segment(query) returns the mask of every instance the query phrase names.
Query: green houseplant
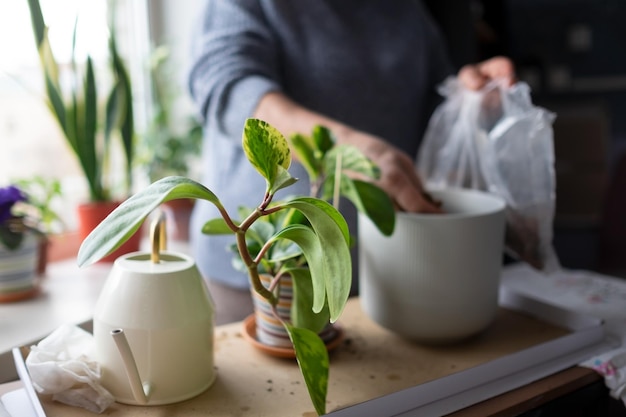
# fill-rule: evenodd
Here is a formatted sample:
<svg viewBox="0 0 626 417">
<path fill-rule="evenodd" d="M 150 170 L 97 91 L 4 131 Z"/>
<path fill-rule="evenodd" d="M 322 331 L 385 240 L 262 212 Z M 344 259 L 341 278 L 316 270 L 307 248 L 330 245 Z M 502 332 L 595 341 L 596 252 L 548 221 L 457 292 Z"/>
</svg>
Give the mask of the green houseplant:
<svg viewBox="0 0 626 417">
<path fill-rule="evenodd" d="M 16 213 L 27 218 L 32 228 L 38 231 L 39 237 L 39 244 L 37 274 L 42 275 L 46 272 L 48 260 L 48 255 L 53 236 L 57 236 L 65 230 L 65 223 L 53 206 L 57 200 L 61 198 L 62 194 L 62 187 L 60 181 L 55 178 L 47 178 L 39 175 L 28 178 L 21 178 L 14 181 L 15 185 L 23 192 L 27 199 L 27 204 L 17 204 Z"/>
<path fill-rule="evenodd" d="M 78 254 L 78 263 L 82 266 L 96 261 L 117 247 L 137 229 L 151 212 L 167 201 L 184 198 L 197 198 L 211 201 L 218 209 L 222 217 L 207 221 L 203 230 L 210 233 L 235 233 L 236 247 L 242 264 L 247 270 L 252 289 L 276 308 L 278 298 L 275 289 L 281 275 L 289 273 L 297 281 L 309 281 L 303 285 L 311 290 L 302 292 L 299 314 L 292 316 L 293 323 L 280 319 L 293 345 L 299 366 L 315 409 L 320 414 L 324 414 L 328 380 L 329 362 L 327 349 L 317 332 L 327 321 L 334 322 L 341 315 L 349 295 L 351 284 L 350 236 L 347 224 L 338 210 L 325 200 L 317 197 L 300 196 L 277 202 L 272 201 L 276 192 L 293 184 L 298 180 L 287 171 L 292 161 L 288 141 L 272 126 L 260 120 L 248 119 L 244 127 L 243 147 L 248 160 L 266 180 L 266 188 L 260 203 L 255 209 L 242 211 L 242 220 L 236 220 L 225 210 L 217 196 L 201 184 L 185 177 L 167 177 L 157 181 L 124 202 L 85 239 Z M 315 135 L 311 138 L 301 137 L 308 145 L 300 148 L 310 150 L 319 147 L 320 139 L 330 139 L 325 130 L 322 135 Z M 261 279 L 263 273 L 275 274 L 269 287 L 263 285 Z M 314 153 L 310 161 L 323 159 L 323 155 Z M 286 249 L 294 242 L 299 250 L 293 251 Z M 302 273 L 302 259 L 306 260 L 306 273 Z M 278 226 L 270 230 L 262 224 L 273 224 Z M 323 167 L 314 164 L 320 173 Z"/>
<path fill-rule="evenodd" d="M 202 140 L 202 126 L 198 118 L 190 115 L 182 120 L 176 120 L 177 101 L 181 96 L 180 92 L 176 87 L 174 74 L 172 72 L 169 47 L 162 45 L 152 51 L 149 63 L 150 76 L 152 87 L 152 109 L 153 113 L 146 130 L 140 137 L 137 152 L 137 163 L 143 168 L 150 182 L 169 176 L 175 175 L 193 178 L 198 174 L 193 169 L 199 160 Z M 173 240 L 188 241 L 189 220 L 195 200 L 185 199 L 180 199 L 167 202 L 164 207 L 167 216 L 168 234 Z"/>
<path fill-rule="evenodd" d="M 20 209 L 35 222 L 36 228 L 46 235 L 60 233 L 65 227 L 64 223 L 58 212 L 53 207 L 54 201 L 62 196 L 62 187 L 60 181 L 55 178 L 47 178 L 38 175 L 30 178 L 21 178 L 14 181 L 15 185 L 25 193 L 28 203 Z"/>
<path fill-rule="evenodd" d="M 314 316 L 307 313 L 312 310 L 311 299 L 308 295 L 312 293 L 310 271 L 307 261 L 298 245 L 289 241 L 282 241 L 264 249 L 265 242 L 287 224 L 301 222 L 296 214 L 282 211 L 262 217 L 249 228 L 246 241 L 249 250 L 256 258 L 261 250 L 267 250 L 258 266 L 264 284 L 278 295 L 281 308 L 270 312 L 271 308 L 263 297 L 253 293 L 255 315 L 244 320 L 246 333 L 253 342 L 279 349 L 291 346 L 288 333 L 277 326 L 276 315 L 288 321 L 302 325 L 316 331 L 325 342 L 334 345 L 337 329 L 330 327 L 326 308 Z M 315 126 L 310 135 L 296 134 L 289 139 L 292 148 L 307 171 L 310 182 L 310 195 L 338 205 L 340 197 L 350 200 L 357 210 L 367 216 L 384 236 L 391 236 L 395 225 L 395 212 L 393 204 L 387 194 L 370 181 L 379 177 L 379 169 L 354 146 L 338 145 L 329 129 L 323 126 Z M 206 234 L 218 234 L 228 230 L 219 219 L 205 223 L 202 231 Z M 246 264 L 236 255 L 233 263 L 235 268 L 246 273 Z M 239 218 L 247 218 L 254 209 L 242 207 L 239 213 Z M 230 247 L 235 254 L 240 253 L 236 244 Z M 368 180 L 353 178 L 355 174 Z M 252 333 L 251 327 L 256 327 L 256 334 Z M 282 355 L 291 356 L 284 349 Z"/>
<path fill-rule="evenodd" d="M 48 183 L 43 178 L 36 178 L 32 180 L 22 180 L 6 187 L 0 187 L 0 302 L 15 301 L 33 296 L 37 293 L 38 285 L 38 278 L 45 270 L 45 262 L 47 235 L 53 231 L 53 225 L 60 222 L 58 215 L 51 209 L 50 202 L 61 192 L 57 181 L 52 180 Z"/>
<path fill-rule="evenodd" d="M 77 35 L 77 24 L 74 25 L 71 60 L 68 71 L 70 82 L 61 82 L 60 65 L 55 58 L 48 37 L 48 28 L 45 23 L 40 5 L 39 0 L 28 0 L 33 32 L 43 74 L 46 94 L 45 100 L 78 162 L 89 190 L 89 201 L 77 207 L 79 235 L 82 239 L 107 215 L 119 204 L 119 200 L 113 197 L 111 175 L 113 171 L 111 154 L 113 147 L 113 140 L 118 139 L 124 156 L 123 169 L 124 176 L 122 189 L 125 197 L 130 194 L 132 187 L 132 167 L 134 156 L 134 126 L 133 105 L 130 76 L 118 51 L 113 22 L 109 25 L 110 30 L 109 43 L 109 55 L 111 87 L 106 96 L 106 102 L 101 104 L 98 88 L 100 82 L 96 77 L 95 67 L 91 57 L 87 56 L 86 61 L 80 65 L 75 58 L 75 50 Z M 138 250 L 141 236 L 138 232 L 119 252 L 127 252 Z M 115 260 L 115 254 L 104 260 L 109 261 Z"/>
<path fill-rule="evenodd" d="M 28 205 L 28 197 L 24 191 L 19 187 L 15 185 L 8 185 L 10 186 L 0 188 L 0 245 L 9 251 L 18 249 L 24 242 L 27 233 L 31 232 L 37 235 L 41 235 L 44 233 L 38 228 L 39 221 L 28 216 L 20 209 L 20 205 Z"/>
<path fill-rule="evenodd" d="M 155 48 L 151 55 L 149 63 L 150 76 L 152 87 L 152 99 L 153 113 L 147 129 L 141 136 L 138 148 L 138 163 L 144 167 L 150 182 L 172 175 L 193 177 L 190 164 L 200 156 L 202 138 L 202 125 L 196 117 L 191 116 L 181 121 L 175 120 L 175 111 L 176 100 L 180 97 L 180 93 L 173 81 L 174 77 L 171 70 L 170 51 L 166 46 L 162 45 Z"/>
<path fill-rule="evenodd" d="M 76 62 L 74 51 L 77 36 L 75 24 L 70 67 L 71 82 L 66 86 L 61 84 L 59 66 L 51 48 L 48 36 L 48 28 L 45 23 L 40 5 L 39 0 L 28 0 L 33 31 L 45 82 L 46 101 L 62 132 L 79 163 L 88 184 L 91 201 L 107 201 L 111 199 L 111 190 L 106 178 L 109 163 L 112 137 L 118 136 L 121 141 L 125 162 L 125 187 L 128 194 L 131 190 L 132 180 L 133 142 L 134 126 L 132 96 L 130 79 L 125 65 L 118 52 L 115 32 L 111 30 L 109 45 L 112 85 L 107 95 L 106 107 L 104 114 L 99 107 L 97 83 L 92 57 L 87 56 L 85 63 L 81 66 Z"/>
</svg>

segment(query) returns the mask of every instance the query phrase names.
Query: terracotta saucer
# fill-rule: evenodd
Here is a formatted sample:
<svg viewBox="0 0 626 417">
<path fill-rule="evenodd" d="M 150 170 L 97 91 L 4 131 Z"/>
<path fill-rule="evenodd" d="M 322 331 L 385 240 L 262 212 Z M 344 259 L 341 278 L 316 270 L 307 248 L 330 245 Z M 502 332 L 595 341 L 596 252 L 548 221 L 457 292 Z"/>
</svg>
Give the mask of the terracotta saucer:
<svg viewBox="0 0 626 417">
<path fill-rule="evenodd" d="M 272 346 L 261 343 L 256 337 L 256 326 L 254 313 L 245 318 L 243 322 L 244 331 L 242 336 L 256 348 L 269 355 L 282 358 L 295 358 L 295 352 L 293 348 Z M 326 347 L 328 351 L 331 351 L 339 346 L 344 337 L 344 333 L 342 328 L 336 324 L 334 324 L 336 335 L 332 340 L 326 342 Z"/>
</svg>

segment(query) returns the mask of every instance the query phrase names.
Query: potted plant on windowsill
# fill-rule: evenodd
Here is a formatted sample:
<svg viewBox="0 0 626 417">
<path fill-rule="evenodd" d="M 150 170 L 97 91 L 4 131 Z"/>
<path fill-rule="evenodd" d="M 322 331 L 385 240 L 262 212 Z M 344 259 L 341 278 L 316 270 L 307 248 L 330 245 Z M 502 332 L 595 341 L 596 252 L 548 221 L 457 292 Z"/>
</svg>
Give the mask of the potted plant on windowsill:
<svg viewBox="0 0 626 417">
<path fill-rule="evenodd" d="M 78 206 L 79 238 L 83 238 L 107 215 L 120 203 L 113 197 L 111 191 L 111 179 L 107 177 L 111 172 L 111 151 L 113 138 L 119 138 L 124 157 L 124 183 L 125 195 L 130 194 L 132 187 L 132 164 L 134 156 L 133 138 L 134 134 L 133 104 L 130 79 L 125 65 L 118 52 L 114 29 L 110 31 L 109 46 L 112 86 L 107 95 L 105 109 L 100 108 L 95 70 L 91 57 L 87 56 L 85 64 L 81 66 L 75 60 L 74 48 L 77 34 L 75 25 L 71 60 L 69 73 L 72 81 L 67 84 L 60 82 L 60 67 L 54 56 L 48 37 L 48 28 L 45 24 L 39 0 L 28 0 L 32 27 L 44 77 L 47 103 L 71 149 L 78 161 L 89 189 L 89 202 Z M 136 250 L 139 246 L 139 233 L 125 245 L 124 252 Z M 114 255 L 107 260 L 115 259 Z"/>
<path fill-rule="evenodd" d="M 40 205 L 36 200 L 32 200 L 22 186 L 11 185 L 0 188 L 0 302 L 18 301 L 36 295 L 39 289 L 39 279 L 42 274 L 41 263 L 45 254 L 45 242 L 47 241 L 48 225 L 58 219 L 56 213 L 47 205 L 48 201 Z M 55 197 L 54 192 L 50 197 Z"/>
<path fill-rule="evenodd" d="M 14 181 L 15 185 L 25 194 L 27 200 L 27 204 L 18 204 L 17 210 L 18 214 L 29 219 L 30 226 L 40 232 L 37 272 L 40 276 L 45 274 L 49 257 L 48 253 L 51 246 L 52 238 L 57 236 L 65 230 L 65 224 L 57 212 L 53 207 L 55 201 L 61 197 L 62 193 L 61 182 L 55 178 L 45 178 L 41 176 L 36 176 L 29 178 L 21 178 Z"/>
<path fill-rule="evenodd" d="M 79 265 L 84 266 L 96 261 L 113 250 L 139 228 L 146 217 L 164 202 L 182 198 L 197 198 L 209 201 L 218 208 L 222 218 L 210 220 L 204 228 L 214 233 L 235 233 L 236 246 L 242 262 L 246 268 L 253 290 L 269 302 L 273 311 L 277 310 L 278 296 L 274 290 L 283 275 L 290 269 L 295 281 L 310 277 L 309 291 L 299 293 L 306 308 L 301 310 L 305 319 L 301 320 L 292 316 L 293 322 L 289 322 L 276 314 L 277 319 L 287 331 L 312 402 L 318 414 L 324 414 L 328 381 L 329 361 L 326 346 L 318 334 L 320 323 L 335 322 L 342 313 L 350 292 L 351 280 L 350 236 L 346 222 L 338 210 L 325 200 L 317 197 L 301 196 L 278 202 L 272 202 L 276 192 L 298 181 L 287 172 L 292 160 L 287 140 L 273 127 L 260 120 L 248 119 L 244 127 L 243 148 L 250 162 L 266 180 L 266 188 L 260 204 L 238 222 L 227 212 L 216 195 L 201 184 L 185 177 L 168 177 L 157 181 L 128 199 L 95 229 L 82 244 L 78 258 Z M 269 279 L 271 283 L 267 288 L 260 277 L 271 262 L 267 256 L 278 256 L 279 249 L 284 241 L 296 243 L 308 270 L 306 275 L 292 272 L 304 265 L 294 262 L 288 262 L 278 270 L 268 270 L 277 274 Z M 262 221 L 266 216 L 281 220 L 280 226 L 266 235 L 260 233 Z"/>
<path fill-rule="evenodd" d="M 181 95 L 174 82 L 175 78 L 172 72 L 169 48 L 163 45 L 158 47 L 152 52 L 149 66 L 152 85 L 152 113 L 147 129 L 142 135 L 138 145 L 137 162 L 144 168 L 150 183 L 168 176 L 182 176 L 194 178 L 196 173 L 194 169 L 199 160 L 202 141 L 202 125 L 196 117 L 190 115 L 182 120 L 177 120 L 175 112 L 177 103 Z M 174 240 L 185 241 L 189 239 L 189 219 L 195 201 L 191 199 L 181 199 L 168 202 L 163 207 L 166 217 L 166 224 L 168 228 L 168 236 Z"/>
</svg>

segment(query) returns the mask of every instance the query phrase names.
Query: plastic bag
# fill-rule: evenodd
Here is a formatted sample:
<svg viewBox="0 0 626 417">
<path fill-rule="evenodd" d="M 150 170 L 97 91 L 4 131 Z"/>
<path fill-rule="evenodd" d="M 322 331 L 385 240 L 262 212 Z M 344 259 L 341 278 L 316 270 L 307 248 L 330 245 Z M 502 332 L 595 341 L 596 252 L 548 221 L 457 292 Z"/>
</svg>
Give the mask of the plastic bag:
<svg viewBox="0 0 626 417">
<path fill-rule="evenodd" d="M 552 242 L 552 227 L 555 205 L 555 189 L 553 131 L 554 114 L 531 103 L 529 86 L 521 81 L 508 88 L 500 81 L 493 81 L 479 91 L 469 90 L 461 86 L 456 78 L 449 78 L 439 89 L 445 100 L 435 111 L 429 122 L 417 159 L 417 171 L 428 188 L 461 187 L 483 190 L 501 196 L 507 203 L 506 217 L 507 221 L 505 243 L 507 254 L 547 273 L 557 271 L 560 267 Z"/>
</svg>

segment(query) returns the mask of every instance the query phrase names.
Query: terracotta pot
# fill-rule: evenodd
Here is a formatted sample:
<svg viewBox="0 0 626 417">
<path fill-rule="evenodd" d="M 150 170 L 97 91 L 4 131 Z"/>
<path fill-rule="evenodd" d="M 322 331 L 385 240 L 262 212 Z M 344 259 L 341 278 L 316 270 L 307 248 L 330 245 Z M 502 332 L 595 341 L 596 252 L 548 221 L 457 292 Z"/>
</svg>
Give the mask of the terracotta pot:
<svg viewBox="0 0 626 417">
<path fill-rule="evenodd" d="M 189 241 L 189 223 L 191 214 L 195 203 L 195 199 L 176 199 L 163 203 L 162 208 L 166 215 L 167 234 L 171 239 L 181 241 Z"/>
<path fill-rule="evenodd" d="M 122 203 L 120 202 L 91 202 L 78 205 L 77 209 L 78 219 L 78 226 L 79 238 L 81 242 L 90 234 L 92 230 L 116 208 Z M 99 262 L 110 263 L 122 255 L 139 250 L 141 241 L 141 228 L 115 251 L 100 260 Z"/>
<path fill-rule="evenodd" d="M 47 269 L 48 257 L 48 252 L 50 245 L 50 241 L 47 236 L 43 236 L 39 238 L 38 249 L 37 275 L 45 275 Z"/>
</svg>

